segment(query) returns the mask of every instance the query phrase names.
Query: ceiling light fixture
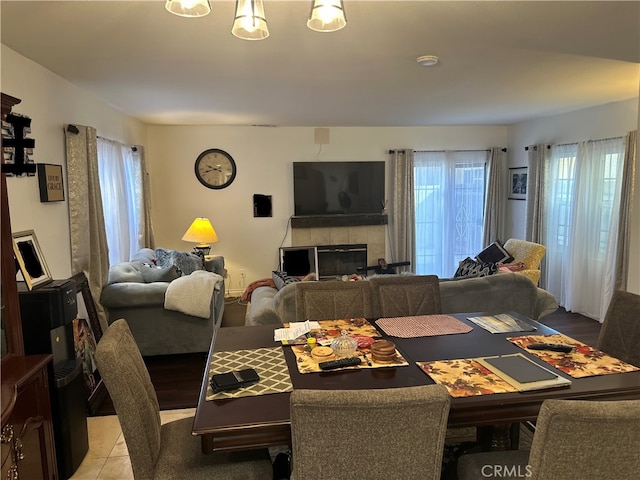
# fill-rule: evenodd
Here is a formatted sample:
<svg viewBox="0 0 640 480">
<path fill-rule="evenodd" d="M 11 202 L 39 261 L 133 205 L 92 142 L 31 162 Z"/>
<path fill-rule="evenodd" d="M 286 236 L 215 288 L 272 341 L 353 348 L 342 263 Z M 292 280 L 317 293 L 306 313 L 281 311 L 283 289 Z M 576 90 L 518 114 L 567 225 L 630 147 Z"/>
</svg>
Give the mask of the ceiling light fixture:
<svg viewBox="0 0 640 480">
<path fill-rule="evenodd" d="M 269 35 L 266 18 L 265 17 L 263 4 L 262 0 L 236 0 L 236 12 L 232 29 L 232 34 L 239 38 L 247 40 L 259 40 L 266 39 Z"/>
<path fill-rule="evenodd" d="M 186 17 L 199 17 L 207 15 L 212 11 L 208 0 L 167 0 L 164 7 L 170 12 L 176 15 Z"/>
<path fill-rule="evenodd" d="M 342 0 L 313 0 L 310 14 L 307 25 L 312 30 L 320 32 L 331 32 L 339 30 L 346 26 L 346 17 Z"/>
<path fill-rule="evenodd" d="M 439 60 L 440 59 L 436 56 L 432 55 L 424 55 L 426 56 L 421 56 L 417 58 L 417 63 L 421 65 L 422 66 L 432 66 L 437 64 Z"/>
</svg>

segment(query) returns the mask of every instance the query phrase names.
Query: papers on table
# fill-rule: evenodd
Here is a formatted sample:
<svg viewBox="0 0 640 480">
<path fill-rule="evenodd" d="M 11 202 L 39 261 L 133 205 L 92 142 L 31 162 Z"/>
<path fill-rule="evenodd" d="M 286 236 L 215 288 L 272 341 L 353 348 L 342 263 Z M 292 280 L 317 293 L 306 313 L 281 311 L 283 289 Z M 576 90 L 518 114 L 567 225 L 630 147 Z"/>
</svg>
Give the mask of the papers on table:
<svg viewBox="0 0 640 480">
<path fill-rule="evenodd" d="M 503 314 L 472 317 L 468 317 L 468 320 L 483 328 L 491 333 L 503 333 L 527 331 L 535 331 L 536 327 L 525 322 L 519 320 L 507 313 Z"/>
<path fill-rule="evenodd" d="M 307 321 L 303 322 L 290 322 L 288 328 L 280 328 L 274 330 L 274 341 L 291 341 L 296 339 L 301 336 L 305 335 L 313 329 L 320 329 L 320 324 L 316 321 Z"/>
</svg>

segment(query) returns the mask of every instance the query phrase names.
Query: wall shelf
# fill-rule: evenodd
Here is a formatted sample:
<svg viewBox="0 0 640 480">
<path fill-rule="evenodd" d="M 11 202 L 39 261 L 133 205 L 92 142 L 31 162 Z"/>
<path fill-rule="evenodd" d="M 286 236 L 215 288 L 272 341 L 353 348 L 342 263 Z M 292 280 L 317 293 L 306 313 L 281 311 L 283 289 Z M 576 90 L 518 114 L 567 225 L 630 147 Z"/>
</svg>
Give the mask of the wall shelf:
<svg viewBox="0 0 640 480">
<path fill-rule="evenodd" d="M 302 216 L 293 216 L 291 219 L 291 228 L 321 228 L 353 226 L 384 225 L 388 224 L 388 218 L 387 214 L 340 214 L 336 215 L 324 215 Z"/>
</svg>

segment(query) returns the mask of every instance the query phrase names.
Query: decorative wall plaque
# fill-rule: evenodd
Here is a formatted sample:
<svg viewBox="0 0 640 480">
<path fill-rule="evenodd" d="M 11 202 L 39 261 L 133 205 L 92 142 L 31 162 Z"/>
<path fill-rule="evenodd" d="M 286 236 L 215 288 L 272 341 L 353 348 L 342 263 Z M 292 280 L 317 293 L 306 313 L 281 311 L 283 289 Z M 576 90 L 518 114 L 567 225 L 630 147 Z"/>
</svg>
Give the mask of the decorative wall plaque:
<svg viewBox="0 0 640 480">
<path fill-rule="evenodd" d="M 64 192 L 62 165 L 47 164 L 37 164 L 37 170 L 39 183 L 40 199 L 41 202 L 50 202 L 65 201 Z"/>
</svg>

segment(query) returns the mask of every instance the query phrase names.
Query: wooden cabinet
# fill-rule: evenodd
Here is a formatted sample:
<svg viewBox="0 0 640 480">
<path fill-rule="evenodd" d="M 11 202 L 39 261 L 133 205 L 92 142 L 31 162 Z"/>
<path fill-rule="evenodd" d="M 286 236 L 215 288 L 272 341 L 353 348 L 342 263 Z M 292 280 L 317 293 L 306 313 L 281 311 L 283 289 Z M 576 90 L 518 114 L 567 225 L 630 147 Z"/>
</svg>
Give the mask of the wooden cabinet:
<svg viewBox="0 0 640 480">
<path fill-rule="evenodd" d="M 4 412 L 5 398 L 3 395 L 2 456 L 1 479 L 43 479 L 50 480 L 57 479 L 52 419 L 51 413 L 47 367 L 51 360 L 52 355 L 31 355 L 29 356 L 12 356 L 2 361 L 2 381 L 3 389 L 9 396 L 7 406 L 11 407 L 11 399 L 15 394 L 15 401 L 10 412 Z"/>
<path fill-rule="evenodd" d="M 1 370 L 2 388 L 1 479 L 20 480 L 42 479 L 53 480 L 58 478 L 49 391 L 48 366 L 52 359 L 52 355 L 33 355 L 25 356 L 18 295 L 8 199 L 5 172 L 0 173 L 0 192 L 1 308 L 2 331 L 6 338 L 7 351 L 2 351 Z M 20 100 L 12 96 L 1 94 L 2 114 L 3 119 Z"/>
</svg>

